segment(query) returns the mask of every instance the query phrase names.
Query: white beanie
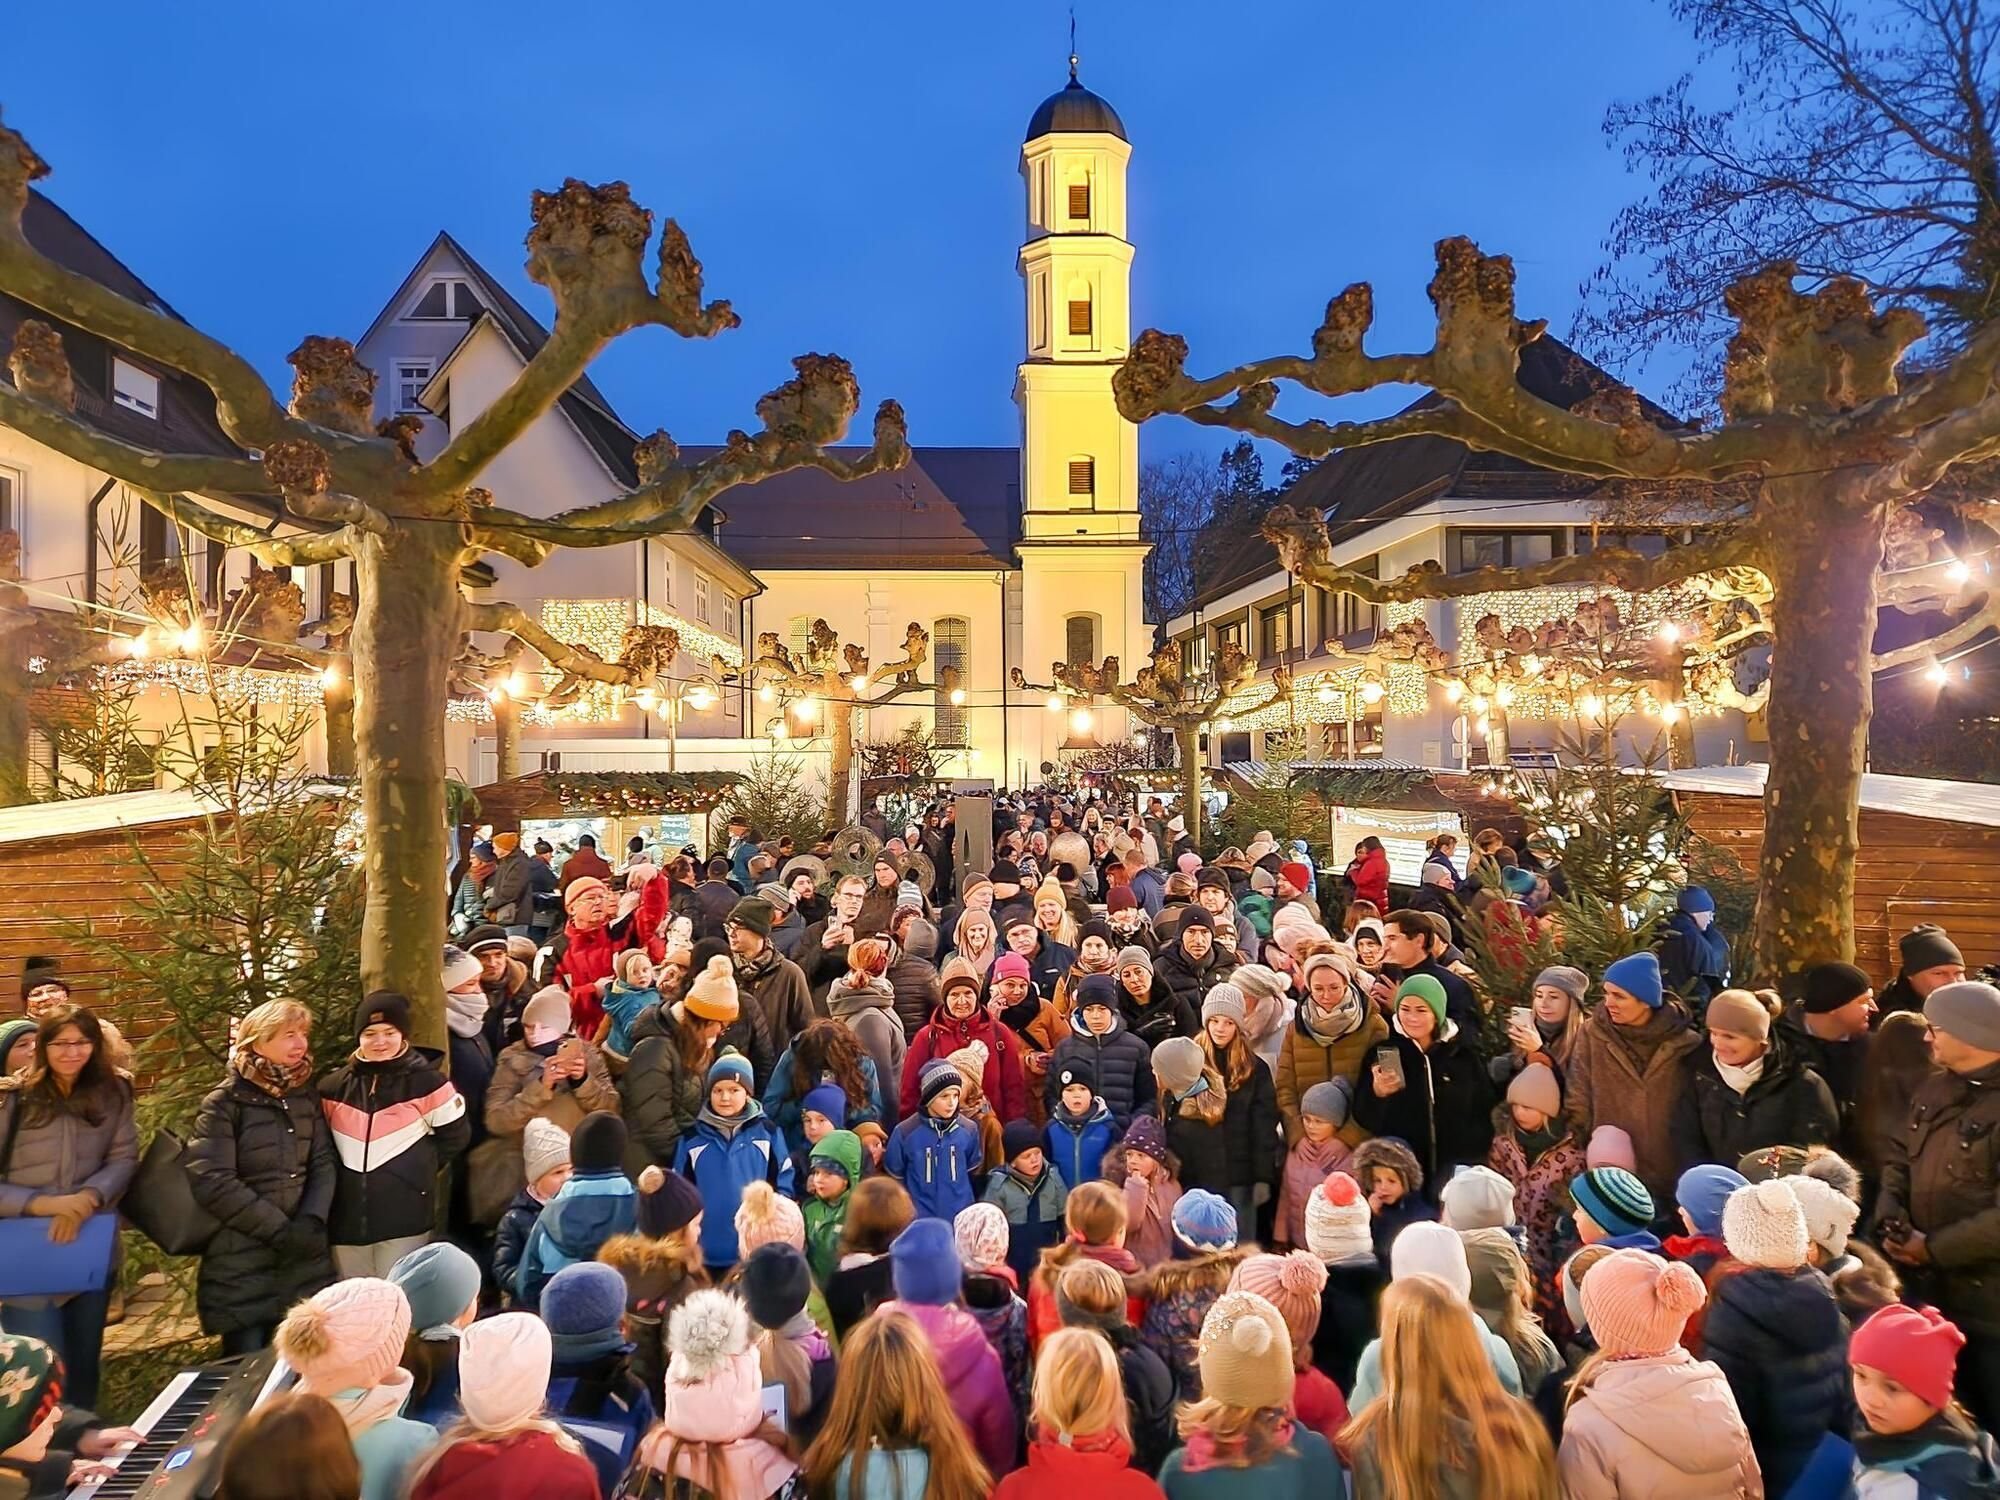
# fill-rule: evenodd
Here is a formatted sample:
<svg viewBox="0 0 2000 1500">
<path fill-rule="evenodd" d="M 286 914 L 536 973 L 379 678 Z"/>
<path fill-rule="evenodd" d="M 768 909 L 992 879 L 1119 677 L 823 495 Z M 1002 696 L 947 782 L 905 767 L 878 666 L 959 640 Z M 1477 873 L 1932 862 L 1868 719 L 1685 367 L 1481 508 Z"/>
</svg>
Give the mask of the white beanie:
<svg viewBox="0 0 2000 1500">
<path fill-rule="evenodd" d="M 1469 1302 L 1472 1278 L 1463 1242 L 1458 1233 L 1442 1224 L 1428 1221 L 1418 1221 L 1407 1226 L 1396 1237 L 1391 1246 L 1391 1281 L 1399 1281 L 1414 1276 L 1428 1276 L 1440 1282 Z"/>
<path fill-rule="evenodd" d="M 481 1428 L 496 1431 L 509 1430 L 534 1417 L 546 1402 L 552 1365 L 552 1337 L 546 1325 L 535 1315 L 523 1312 L 510 1312 L 474 1322 L 461 1334 L 458 1364 L 460 1375 L 460 1405 L 468 1421 Z"/>
<path fill-rule="evenodd" d="M 455 945 L 446 945 L 443 951 L 441 979 L 445 991 L 455 990 L 480 978 L 483 972 L 481 960 Z"/>
<path fill-rule="evenodd" d="M 1373 1261 L 1373 1243 L 1370 1231 L 1370 1211 L 1368 1201 L 1353 1177 L 1344 1172 L 1333 1172 L 1308 1195 L 1305 1212 L 1307 1250 L 1328 1264 L 1361 1260 Z"/>
<path fill-rule="evenodd" d="M 527 1184 L 532 1185 L 548 1172 L 571 1161 L 571 1145 L 569 1133 L 560 1126 L 545 1118 L 535 1117 L 529 1120 L 523 1134 L 524 1177 Z"/>
<path fill-rule="evenodd" d="M 1859 1215 L 1859 1206 L 1828 1183 L 1817 1178 L 1796 1175 L 1776 1179 L 1789 1188 L 1798 1200 L 1806 1222 L 1809 1241 L 1820 1248 L 1831 1259 L 1846 1254 L 1848 1241 Z"/>
<path fill-rule="evenodd" d="M 1483 1164 L 1459 1168 L 1443 1189 L 1440 1198 L 1440 1221 L 1455 1231 L 1512 1227 L 1516 1222 L 1514 1185 L 1506 1178 Z"/>
<path fill-rule="evenodd" d="M 1772 1179 L 1739 1188 L 1730 1195 L 1723 1209 L 1723 1238 L 1730 1254 L 1747 1265 L 1786 1270 L 1796 1269 L 1806 1262 L 1809 1241 L 1805 1215 L 1798 1197 L 1783 1179 Z"/>
</svg>

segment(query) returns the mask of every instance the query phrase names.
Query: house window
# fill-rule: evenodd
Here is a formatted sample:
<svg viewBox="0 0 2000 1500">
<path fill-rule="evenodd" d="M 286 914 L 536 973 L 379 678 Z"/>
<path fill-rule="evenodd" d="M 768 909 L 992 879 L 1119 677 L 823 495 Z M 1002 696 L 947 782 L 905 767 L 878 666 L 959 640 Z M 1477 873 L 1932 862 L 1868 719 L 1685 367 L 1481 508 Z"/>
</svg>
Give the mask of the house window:
<svg viewBox="0 0 2000 1500">
<path fill-rule="evenodd" d="M 1462 530 L 1456 533 L 1453 572 L 1469 572 L 1485 567 L 1521 567 L 1546 562 L 1560 554 L 1564 536 L 1556 531 L 1486 531 Z"/>
<path fill-rule="evenodd" d="M 1068 465 L 1068 493 L 1074 496 L 1094 496 L 1094 460 L 1089 458 L 1071 459 Z"/>
<path fill-rule="evenodd" d="M 113 358 L 113 403 L 148 418 L 158 418 L 159 380 L 157 376 L 119 358 Z"/>
<path fill-rule="evenodd" d="M 1372 634 L 1379 629 L 1379 609 L 1350 593 L 1315 588 L 1316 624 L 1320 646 L 1359 635 Z M 1379 555 L 1372 556 L 1348 565 L 1349 570 L 1369 578 L 1379 577 Z"/>
<path fill-rule="evenodd" d="M 696 621 L 703 624 L 709 623 L 709 581 L 706 575 L 697 572 L 694 587 L 694 613 Z"/>
<path fill-rule="evenodd" d="M 1071 220 L 1087 221 L 1090 217 L 1090 187 L 1087 181 L 1080 183 L 1073 183 L 1068 186 L 1068 215 Z"/>
<path fill-rule="evenodd" d="M 210 538 L 206 544 L 203 561 L 204 601 L 213 604 L 220 604 L 225 594 L 225 572 L 227 560 L 227 547 L 219 541 Z M 323 564 L 323 573 L 327 581 L 323 596 L 322 616 L 324 613 L 324 600 L 330 596 L 333 564 Z"/>
<path fill-rule="evenodd" d="M 483 307 L 464 280 L 442 278 L 432 282 L 405 316 L 406 320 L 445 320 L 468 321 L 479 315 Z"/>
<path fill-rule="evenodd" d="M 0 530 L 16 532 L 17 538 L 21 528 L 20 504 L 23 494 L 21 471 L 12 468 L 0 467 Z"/>
<path fill-rule="evenodd" d="M 1590 528 L 1577 528 L 1573 534 L 1572 548 L 1576 556 L 1588 555 L 1600 549 L 1613 548 L 1628 550 L 1649 558 L 1657 558 L 1682 540 L 1682 535 L 1664 532 L 1597 529 L 1594 535 Z"/>
<path fill-rule="evenodd" d="M 179 556 L 178 533 L 165 514 L 134 496 L 130 502 L 138 508 L 139 532 L 139 568 L 142 576 L 154 574 Z"/>
<path fill-rule="evenodd" d="M 1260 658 L 1268 659 L 1280 656 L 1289 651 L 1291 643 L 1291 611 L 1288 604 L 1280 604 L 1259 611 L 1258 649 Z"/>
<path fill-rule="evenodd" d="M 813 619 L 810 615 L 801 614 L 791 617 L 787 632 L 787 641 L 788 647 L 795 660 L 803 656 L 810 645 Z"/>
<path fill-rule="evenodd" d="M 734 596 L 724 592 L 721 597 L 721 617 L 716 623 L 723 634 L 733 639 L 736 634 L 738 602 Z"/>
<path fill-rule="evenodd" d="M 668 606 L 672 606 L 674 595 L 674 554 L 663 546 L 658 550 L 661 597 Z"/>
<path fill-rule="evenodd" d="M 962 704 L 952 704 L 949 690 L 942 685 L 948 672 L 956 672 L 955 679 L 963 689 L 968 669 L 970 622 L 966 617 L 943 617 L 933 621 L 932 645 L 935 668 L 940 684 L 934 695 L 934 738 L 941 747 L 961 748 L 967 744 L 966 712 Z"/>
<path fill-rule="evenodd" d="M 1071 335 L 1088 337 L 1092 332 L 1092 306 L 1088 298 L 1070 300 L 1068 304 L 1068 331 Z"/>
<path fill-rule="evenodd" d="M 423 389 L 430 383 L 434 373 L 434 363 L 429 360 L 398 360 L 395 369 L 395 411 L 399 414 L 413 413 L 420 415 L 428 415 L 420 400 Z"/>
<path fill-rule="evenodd" d="M 1245 622 L 1240 618 L 1214 627 L 1214 644 L 1217 655 L 1227 646 L 1242 647 L 1245 627 Z"/>
<path fill-rule="evenodd" d="M 1065 661 L 1071 665 L 1095 664 L 1097 660 L 1097 617 L 1089 614 L 1070 615 L 1065 621 L 1066 641 Z"/>
</svg>

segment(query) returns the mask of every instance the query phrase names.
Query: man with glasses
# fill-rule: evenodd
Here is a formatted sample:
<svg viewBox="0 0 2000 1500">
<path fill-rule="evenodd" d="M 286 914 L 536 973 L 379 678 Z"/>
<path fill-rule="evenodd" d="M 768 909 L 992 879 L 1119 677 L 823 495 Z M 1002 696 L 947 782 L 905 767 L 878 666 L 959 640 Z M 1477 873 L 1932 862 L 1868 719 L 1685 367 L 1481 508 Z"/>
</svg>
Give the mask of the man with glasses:
<svg viewBox="0 0 2000 1500">
<path fill-rule="evenodd" d="M 770 939 L 776 916 L 774 908 L 760 897 L 746 897 L 736 905 L 725 922 L 725 934 L 734 964 L 738 996 L 744 1018 L 750 1023 L 751 1043 L 748 1051 L 759 1096 L 767 1083 L 775 1060 L 815 1016 L 807 979 L 798 964 L 780 954 Z"/>
<path fill-rule="evenodd" d="M 830 912 L 822 919 L 807 928 L 796 949 L 798 967 L 804 971 L 816 1014 L 826 1014 L 826 996 L 830 985 L 848 971 L 847 951 L 858 935 L 855 926 L 867 893 L 867 882 L 859 875 L 850 874 L 841 876 L 833 890 Z"/>
</svg>

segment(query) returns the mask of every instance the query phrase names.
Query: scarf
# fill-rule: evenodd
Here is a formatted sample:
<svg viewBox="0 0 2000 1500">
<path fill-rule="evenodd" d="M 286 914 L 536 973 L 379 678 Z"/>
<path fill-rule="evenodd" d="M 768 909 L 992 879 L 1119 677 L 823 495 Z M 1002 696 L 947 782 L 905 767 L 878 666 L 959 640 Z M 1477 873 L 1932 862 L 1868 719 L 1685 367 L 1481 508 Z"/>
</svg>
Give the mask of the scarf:
<svg viewBox="0 0 2000 1500">
<path fill-rule="evenodd" d="M 1563 1142 L 1569 1132 L 1558 1120 L 1552 1120 L 1540 1130 L 1530 1132 L 1522 1129 L 1516 1123 L 1514 1130 L 1516 1141 L 1526 1160 L 1531 1165 L 1547 1152 Z"/>
<path fill-rule="evenodd" d="M 351 1437 L 358 1437 L 381 1421 L 401 1414 L 413 1388 L 413 1377 L 407 1369 L 394 1368 L 375 1386 L 365 1389 L 351 1389 L 327 1396 L 341 1416 Z"/>
<path fill-rule="evenodd" d="M 1220 1467 L 1243 1467 L 1229 1462 L 1240 1449 L 1240 1444 L 1219 1444 L 1211 1433 L 1205 1430 L 1197 1430 L 1187 1438 L 1182 1467 L 1184 1472 L 1193 1473 Z M 1289 1448 L 1296 1426 L 1288 1414 L 1273 1430 L 1272 1436 L 1280 1448 Z"/>
<path fill-rule="evenodd" d="M 747 1100 L 741 1113 L 733 1117 L 723 1117 L 716 1113 L 710 1105 L 704 1103 L 697 1117 L 699 1121 L 718 1131 L 726 1141 L 732 1141 L 739 1130 L 762 1115 L 761 1104 L 753 1097 Z"/>
<path fill-rule="evenodd" d="M 1983 1446 L 1978 1435 L 1948 1410 L 1940 1411 L 1920 1426 L 1900 1434 L 1879 1434 L 1868 1426 L 1865 1418 L 1856 1412 L 1851 1438 L 1857 1462 L 1871 1468 L 1903 1468 L 1933 1449 L 1946 1448 L 1977 1454 Z"/>
<path fill-rule="evenodd" d="M 463 1038 L 469 1038 L 480 1034 L 490 1003 L 485 992 L 481 990 L 471 993 L 451 991 L 445 993 L 447 1027 L 451 1034 Z"/>
<path fill-rule="evenodd" d="M 314 1076 L 314 1065 L 309 1052 L 296 1066 L 285 1068 L 247 1046 L 238 1049 L 232 1061 L 239 1075 L 252 1084 L 275 1097 L 280 1097 L 311 1082 Z"/>
<path fill-rule="evenodd" d="M 1714 1065 L 1719 1075 L 1727 1086 L 1741 1097 L 1763 1076 L 1767 1054 L 1760 1054 L 1749 1063 L 1740 1067 L 1724 1063 L 1718 1055 L 1713 1057 Z"/>
<path fill-rule="evenodd" d="M 1349 1036 L 1362 1025 L 1366 1017 L 1365 999 L 1351 983 L 1340 1002 L 1331 1010 L 1325 1010 L 1309 998 L 1300 1000 L 1299 1014 L 1303 1027 L 1313 1039 L 1325 1046 Z"/>
</svg>

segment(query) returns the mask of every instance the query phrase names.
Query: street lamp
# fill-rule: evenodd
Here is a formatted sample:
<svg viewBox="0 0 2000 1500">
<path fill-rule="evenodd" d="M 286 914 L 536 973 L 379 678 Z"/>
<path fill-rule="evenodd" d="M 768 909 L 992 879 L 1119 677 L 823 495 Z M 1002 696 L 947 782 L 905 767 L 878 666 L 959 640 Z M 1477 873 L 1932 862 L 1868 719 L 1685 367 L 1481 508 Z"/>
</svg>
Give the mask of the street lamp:
<svg viewBox="0 0 2000 1500">
<path fill-rule="evenodd" d="M 715 685 L 705 680 L 698 680 L 672 683 L 662 692 L 649 688 L 635 694 L 634 701 L 643 711 L 656 712 L 668 728 L 669 772 L 677 771 L 677 741 L 680 722 L 687 711 L 706 712 L 720 700 Z"/>
</svg>

